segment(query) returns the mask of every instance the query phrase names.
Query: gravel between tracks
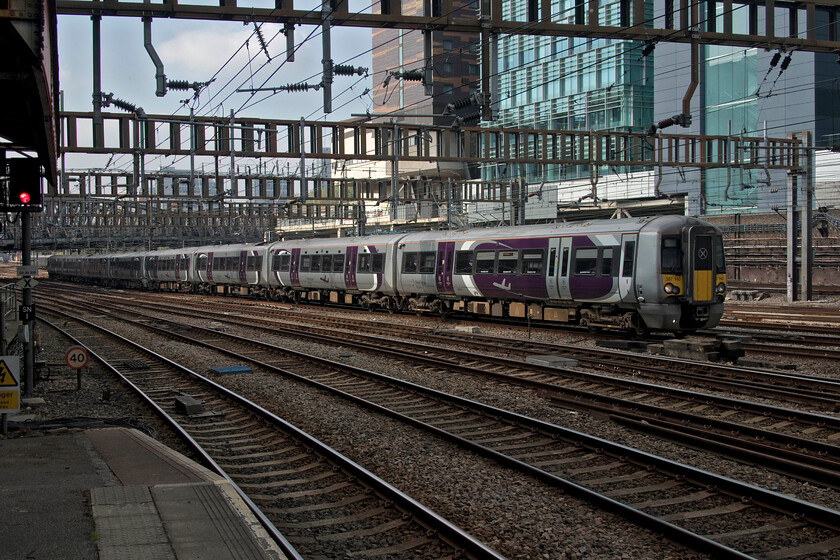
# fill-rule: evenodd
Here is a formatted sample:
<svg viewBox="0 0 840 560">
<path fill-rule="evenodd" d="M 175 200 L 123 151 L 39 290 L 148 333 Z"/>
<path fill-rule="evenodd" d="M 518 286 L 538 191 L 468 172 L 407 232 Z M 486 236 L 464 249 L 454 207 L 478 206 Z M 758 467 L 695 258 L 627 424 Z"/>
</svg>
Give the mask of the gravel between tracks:
<svg viewBox="0 0 840 560">
<path fill-rule="evenodd" d="M 387 418 L 382 417 L 302 384 L 256 371 L 252 374 L 215 378 L 340 451 L 474 535 L 509 558 L 540 559 L 705 558 L 555 490 L 543 490 L 531 480 Z M 591 416 L 553 407 L 533 392 L 463 375 L 433 376 L 419 368 L 412 368 L 351 350 L 268 336 L 265 341 L 390 375 L 591 434 L 832 508 L 840 506 L 838 493 L 639 434 Z M 75 391 L 75 377 L 57 376 L 36 386 L 36 394 L 45 398 L 45 406 L 32 410 L 38 420 L 86 417 L 107 418 L 147 428 L 165 443 L 183 451 L 179 442 L 123 388 L 115 385 L 95 363 L 85 371 L 81 391 Z M 176 342 L 161 342 L 140 329 L 132 328 L 130 336 L 202 374 L 211 367 L 231 364 L 229 360 Z M 36 359 L 61 363 L 67 343 L 50 328 L 41 327 L 42 350 Z M 582 344 L 583 335 L 534 332 L 533 338 L 543 337 Z M 524 336 L 519 329 L 484 326 L 481 331 L 508 336 Z M 387 316 L 387 321 L 416 321 L 413 316 Z M 441 328 L 452 328 L 452 323 L 441 323 Z"/>
</svg>

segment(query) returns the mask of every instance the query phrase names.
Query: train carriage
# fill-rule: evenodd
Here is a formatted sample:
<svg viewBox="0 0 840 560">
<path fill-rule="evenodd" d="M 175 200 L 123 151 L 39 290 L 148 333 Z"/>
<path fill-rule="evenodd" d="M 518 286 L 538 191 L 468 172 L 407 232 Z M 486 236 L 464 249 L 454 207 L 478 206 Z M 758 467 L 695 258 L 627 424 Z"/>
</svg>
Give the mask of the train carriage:
<svg viewBox="0 0 840 560">
<path fill-rule="evenodd" d="M 243 295 L 255 295 L 263 293 L 263 264 L 266 258 L 268 246 L 263 244 L 241 244 L 198 248 L 192 252 L 190 275 L 194 290 L 204 293 L 239 293 Z"/>
<path fill-rule="evenodd" d="M 237 293 L 278 300 L 302 300 L 360 305 L 369 308 L 446 314 L 460 311 L 474 314 L 574 322 L 592 328 L 617 328 L 642 333 L 648 330 L 687 331 L 716 325 L 722 315 L 726 284 L 724 253 L 721 231 L 706 222 L 683 215 L 451 231 L 434 231 L 333 239 L 288 240 L 267 245 L 233 245 L 89 257 L 57 257 L 49 261 L 50 274 L 64 280 L 101 282 L 104 277 L 111 285 L 160 287 L 175 286 L 205 293 Z"/>
<path fill-rule="evenodd" d="M 194 250 L 182 248 L 158 251 L 147 255 L 145 267 L 147 279 L 151 288 L 176 291 L 189 289 L 192 280 L 191 267 Z"/>
<path fill-rule="evenodd" d="M 302 296 L 313 301 L 340 303 L 352 303 L 370 306 L 380 303 L 387 307 L 387 294 L 393 294 L 393 266 L 385 266 L 394 259 L 387 256 L 394 251 L 393 246 L 399 235 L 384 235 L 354 238 L 303 240 L 276 243 L 269 248 L 270 259 L 268 273 L 267 295 L 271 298 L 297 300 Z"/>
<path fill-rule="evenodd" d="M 148 287 L 148 281 L 145 267 L 146 263 L 146 258 L 152 253 L 142 252 L 133 252 L 99 257 L 98 255 L 90 258 L 97 260 L 108 261 L 105 285 L 109 286 L 135 288 L 144 288 Z"/>
</svg>

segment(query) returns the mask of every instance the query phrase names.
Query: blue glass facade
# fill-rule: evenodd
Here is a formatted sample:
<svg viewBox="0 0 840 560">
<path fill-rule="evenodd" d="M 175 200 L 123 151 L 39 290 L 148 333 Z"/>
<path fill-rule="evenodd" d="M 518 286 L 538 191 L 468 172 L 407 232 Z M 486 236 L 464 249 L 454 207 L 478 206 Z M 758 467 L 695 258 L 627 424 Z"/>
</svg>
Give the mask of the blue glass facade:
<svg viewBox="0 0 840 560">
<path fill-rule="evenodd" d="M 758 125 L 758 111 L 757 50 L 715 46 L 707 46 L 703 48 L 702 91 L 702 130 L 705 135 L 737 136 L 741 134 L 755 136 Z M 703 172 L 704 197 L 706 204 L 706 213 L 725 213 L 757 207 L 757 191 L 753 171 L 736 169 L 711 169 Z"/>
<path fill-rule="evenodd" d="M 498 45 L 498 99 L 494 100 L 499 118 L 489 126 L 559 130 L 602 130 L 606 129 L 645 130 L 653 120 L 653 56 L 641 57 L 642 43 L 601 39 L 527 36 L 501 36 Z M 484 177 L 491 180 L 525 177 L 528 182 L 589 176 L 589 168 L 583 167 L 561 169 L 557 166 L 524 166 L 517 170 L 505 165 L 497 165 L 484 170 Z M 552 20 L 561 23 L 574 23 L 575 0 L 552 1 Z M 619 1 L 601 4 L 599 15 L 600 25 L 619 26 Z M 526 21 L 528 0 L 508 0 L 502 4 L 506 15 L 518 21 Z"/>
</svg>

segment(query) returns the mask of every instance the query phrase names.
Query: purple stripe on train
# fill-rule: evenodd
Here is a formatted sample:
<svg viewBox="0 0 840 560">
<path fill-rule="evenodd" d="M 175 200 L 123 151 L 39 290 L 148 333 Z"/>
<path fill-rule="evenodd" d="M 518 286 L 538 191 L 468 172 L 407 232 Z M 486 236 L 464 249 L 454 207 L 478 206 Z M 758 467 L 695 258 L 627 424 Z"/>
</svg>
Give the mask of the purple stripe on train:
<svg viewBox="0 0 840 560">
<path fill-rule="evenodd" d="M 504 274 L 492 273 L 494 274 L 474 274 L 473 278 L 476 286 L 484 297 L 510 298 L 516 296 L 520 296 L 546 299 L 548 295 L 544 274 L 526 275 Z M 475 251 L 502 251 L 506 249 L 520 251 L 530 249 L 538 250 L 540 249 L 547 250 L 548 244 L 548 238 L 529 238 L 527 239 L 504 239 L 491 242 L 483 242 L 475 247 Z"/>
<path fill-rule="evenodd" d="M 583 300 L 604 298 L 615 291 L 614 278 L 607 276 L 596 276 L 597 271 L 593 271 L 593 275 L 575 275 L 575 251 L 579 248 L 598 248 L 597 244 L 590 238 L 586 236 L 575 236 L 572 241 L 573 254 L 569 269 L 569 287 L 573 300 Z"/>
</svg>

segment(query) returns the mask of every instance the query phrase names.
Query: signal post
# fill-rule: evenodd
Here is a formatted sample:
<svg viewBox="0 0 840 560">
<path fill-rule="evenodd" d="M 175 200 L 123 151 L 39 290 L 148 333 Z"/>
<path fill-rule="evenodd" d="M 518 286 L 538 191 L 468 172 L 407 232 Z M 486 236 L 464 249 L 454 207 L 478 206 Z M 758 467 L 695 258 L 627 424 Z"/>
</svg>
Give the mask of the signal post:
<svg viewBox="0 0 840 560">
<path fill-rule="evenodd" d="M 17 212 L 21 225 L 21 265 L 18 269 L 18 273 L 21 277 L 22 304 L 19 308 L 19 317 L 22 322 L 22 341 L 24 350 L 23 361 L 23 374 L 24 398 L 33 396 L 34 376 L 34 333 L 35 311 L 32 290 L 36 283 L 32 278 L 37 272 L 37 266 L 32 266 L 31 247 L 31 212 L 41 212 L 42 201 L 41 184 L 42 173 L 40 161 L 36 158 L 24 158 L 6 159 L 4 154 L 0 159 L 0 176 L 5 176 L 2 203 L 4 212 Z"/>
</svg>

